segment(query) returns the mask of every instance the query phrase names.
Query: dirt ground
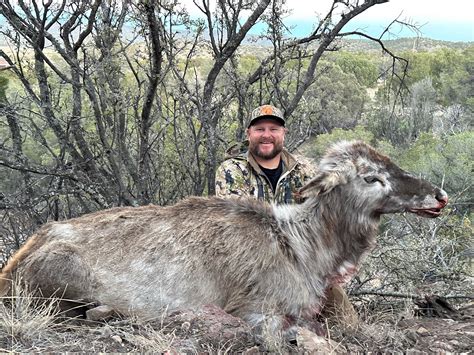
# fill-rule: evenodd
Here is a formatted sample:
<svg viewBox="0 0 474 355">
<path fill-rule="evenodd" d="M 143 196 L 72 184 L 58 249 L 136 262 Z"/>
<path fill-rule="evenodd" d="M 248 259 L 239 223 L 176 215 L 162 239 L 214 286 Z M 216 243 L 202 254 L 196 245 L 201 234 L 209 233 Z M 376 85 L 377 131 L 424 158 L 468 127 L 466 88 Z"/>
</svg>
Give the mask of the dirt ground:
<svg viewBox="0 0 474 355">
<path fill-rule="evenodd" d="M 412 354 L 451 353 L 471 353 L 474 346 L 474 302 L 460 307 L 449 315 L 429 315 L 423 314 L 412 316 L 393 314 L 393 318 L 387 317 L 386 320 L 372 323 L 368 322 L 363 323 L 359 329 L 349 333 L 346 339 L 338 337 L 339 341 L 344 345 L 346 350 L 350 352 L 361 351 L 394 352 L 400 352 Z"/>
<path fill-rule="evenodd" d="M 207 306 L 200 310 L 178 312 L 168 315 L 162 319 L 147 322 L 113 317 L 105 321 L 65 320 L 53 319 L 43 314 L 23 316 L 18 317 L 22 310 L 17 307 L 9 314 L 2 312 L 3 318 L 0 322 L 0 352 L 156 352 L 172 354 L 179 353 L 229 353 L 239 352 L 249 354 L 264 352 L 275 353 L 298 353 L 395 352 L 415 354 L 444 353 L 471 353 L 474 342 L 474 303 L 471 302 L 452 310 L 446 314 L 423 314 L 417 315 L 412 312 L 397 313 L 377 311 L 364 313 L 357 327 L 352 328 L 326 322 L 328 334 L 326 338 L 319 337 L 305 328 L 301 328 L 295 341 L 287 342 L 274 334 L 264 334 L 258 339 L 245 322 L 227 314 L 215 306 Z"/>
</svg>

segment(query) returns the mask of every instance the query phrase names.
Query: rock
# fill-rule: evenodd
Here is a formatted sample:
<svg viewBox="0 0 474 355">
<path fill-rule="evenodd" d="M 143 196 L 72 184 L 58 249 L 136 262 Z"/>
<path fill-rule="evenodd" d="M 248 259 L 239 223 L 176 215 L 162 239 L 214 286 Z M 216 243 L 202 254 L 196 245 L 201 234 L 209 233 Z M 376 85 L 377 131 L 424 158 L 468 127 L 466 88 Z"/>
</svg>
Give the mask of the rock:
<svg viewBox="0 0 474 355">
<path fill-rule="evenodd" d="M 444 352 L 449 351 L 447 352 L 451 352 L 454 350 L 453 346 L 449 344 L 442 341 L 435 341 L 430 348 L 432 348 L 430 349 L 437 352 L 439 351 Z"/>
<path fill-rule="evenodd" d="M 255 346 L 253 347 L 248 349 L 243 352 L 243 355 L 254 355 L 261 354 L 261 349 L 260 351 L 259 347 Z"/>
<path fill-rule="evenodd" d="M 419 335 L 425 336 L 429 335 L 429 331 L 425 328 L 421 326 L 416 330 L 416 333 Z"/>
<path fill-rule="evenodd" d="M 209 345 L 216 349 L 221 348 L 223 344 L 226 344 L 227 350 L 238 352 L 256 345 L 256 341 L 255 336 L 250 326 L 240 318 L 234 317 L 215 305 L 207 305 L 197 309 L 191 309 L 176 311 L 164 318 L 162 322 L 167 329 L 177 329 L 176 336 L 188 339 L 193 339 L 197 342 L 192 347 L 199 348 L 201 344 L 206 347 Z M 187 346 L 191 347 L 191 343 Z"/>
<path fill-rule="evenodd" d="M 106 326 L 101 329 L 101 336 L 106 337 L 110 337 L 112 334 L 113 333 L 112 330 L 109 326 Z"/>
<path fill-rule="evenodd" d="M 410 329 L 405 332 L 405 337 L 414 343 L 416 343 L 418 339 L 419 335 L 414 331 Z"/>
<path fill-rule="evenodd" d="M 454 346 L 456 347 L 460 347 L 462 344 L 462 343 L 458 341 L 453 339 L 454 340 L 450 340 L 449 343 Z"/>
<path fill-rule="evenodd" d="M 122 344 L 122 342 L 123 342 L 121 337 L 117 335 L 113 335 L 111 338 L 111 339 L 120 344 Z"/>
<path fill-rule="evenodd" d="M 108 319 L 112 317 L 114 313 L 114 311 L 111 307 L 106 305 L 102 305 L 88 310 L 86 312 L 86 317 L 88 320 L 95 321 L 102 321 Z"/>
<path fill-rule="evenodd" d="M 299 327 L 297 333 L 297 341 L 298 347 L 302 352 L 307 353 L 325 353 L 346 352 L 346 349 L 342 345 L 337 343 L 330 339 L 323 337 L 319 336 L 313 332 L 305 328 Z"/>
<path fill-rule="evenodd" d="M 185 332 L 186 332 L 190 329 L 191 325 L 190 322 L 186 322 L 188 321 L 184 322 L 181 325 L 181 330 Z"/>
</svg>

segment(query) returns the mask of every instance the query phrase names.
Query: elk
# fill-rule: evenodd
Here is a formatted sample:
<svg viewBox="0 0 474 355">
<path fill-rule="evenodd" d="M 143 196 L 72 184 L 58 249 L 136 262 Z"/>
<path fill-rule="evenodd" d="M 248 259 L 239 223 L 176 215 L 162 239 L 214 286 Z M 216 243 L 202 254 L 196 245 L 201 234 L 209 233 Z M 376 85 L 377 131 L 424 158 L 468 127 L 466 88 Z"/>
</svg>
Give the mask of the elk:
<svg viewBox="0 0 474 355">
<path fill-rule="evenodd" d="M 22 280 L 45 296 L 58 295 L 71 300 L 111 306 L 119 313 L 158 318 L 165 308 L 171 310 L 214 304 L 257 327 L 268 321 L 281 329 L 292 319 L 307 319 L 317 314 L 324 300 L 325 289 L 332 283 L 344 282 L 355 273 L 363 258 L 373 247 L 381 214 L 409 212 L 425 217 L 438 217 L 448 200 L 446 192 L 402 170 L 388 158 L 361 141 L 337 143 L 329 150 L 320 162 L 316 176 L 298 192 L 305 202 L 297 205 L 275 205 L 244 199 L 228 199 L 192 197 L 167 207 L 153 206 L 112 208 L 65 221 L 46 224 L 24 244 L 4 268 L 0 277 L 0 294 L 9 292 L 12 278 L 21 276 Z"/>
</svg>

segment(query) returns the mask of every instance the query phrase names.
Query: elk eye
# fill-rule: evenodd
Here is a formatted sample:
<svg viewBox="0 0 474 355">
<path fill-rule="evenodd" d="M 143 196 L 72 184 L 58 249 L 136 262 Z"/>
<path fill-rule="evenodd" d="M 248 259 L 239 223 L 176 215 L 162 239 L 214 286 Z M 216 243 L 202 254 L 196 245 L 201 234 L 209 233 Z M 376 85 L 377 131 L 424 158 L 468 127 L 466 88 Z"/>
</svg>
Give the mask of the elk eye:
<svg viewBox="0 0 474 355">
<path fill-rule="evenodd" d="M 375 176 L 366 176 L 368 177 L 364 177 L 364 180 L 369 184 L 373 184 L 377 182 L 382 183 L 380 184 L 384 185 L 383 181 L 379 178 Z"/>
</svg>

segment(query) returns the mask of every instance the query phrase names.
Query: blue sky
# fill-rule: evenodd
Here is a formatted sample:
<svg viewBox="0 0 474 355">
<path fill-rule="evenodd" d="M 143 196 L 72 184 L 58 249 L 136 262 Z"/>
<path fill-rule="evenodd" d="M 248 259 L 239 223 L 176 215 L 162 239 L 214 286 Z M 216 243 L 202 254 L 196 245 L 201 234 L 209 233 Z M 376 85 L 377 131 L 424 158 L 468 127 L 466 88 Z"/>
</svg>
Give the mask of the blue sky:
<svg viewBox="0 0 474 355">
<path fill-rule="evenodd" d="M 474 0 L 468 0 L 391 0 L 387 3 L 376 5 L 354 19 L 344 30 L 349 30 L 360 28 L 373 35 L 378 35 L 382 32 L 386 25 L 398 17 L 401 20 L 420 26 L 421 36 L 440 40 L 459 41 L 474 41 Z M 292 14 L 288 19 L 290 24 L 295 23 L 299 24 L 294 30 L 296 35 L 303 33 L 304 29 L 317 14 L 322 13 L 329 8 L 332 1 L 328 0 L 287 0 L 288 8 L 293 8 Z M 416 34 L 406 29 L 394 28 L 394 34 L 391 38 L 416 36 Z"/>
<path fill-rule="evenodd" d="M 391 0 L 387 3 L 376 5 L 352 20 L 342 31 L 361 29 L 373 36 L 379 36 L 385 27 L 396 18 L 419 26 L 421 31 L 420 36 L 440 40 L 453 41 L 474 42 L 474 0 Z M 286 0 L 286 6 L 291 12 L 284 21 L 291 29 L 291 35 L 297 37 L 305 36 L 310 33 L 313 25 L 317 22 L 318 16 L 326 14 L 333 0 Z M 406 29 L 394 27 L 392 34 L 384 39 L 392 39 L 404 37 L 413 37 L 418 34 Z M 188 11 L 193 16 L 202 16 L 192 0 L 178 0 Z M 218 0 L 210 0 L 211 8 Z M 195 0 L 198 4 L 202 0 Z M 262 28 L 256 25 L 257 30 Z"/>
<path fill-rule="evenodd" d="M 439 20 L 420 23 L 420 31 L 419 36 L 438 40 L 451 41 L 471 42 L 474 41 L 473 27 L 472 23 L 466 22 L 451 22 Z M 387 25 L 391 23 L 391 20 L 377 20 L 355 20 L 347 25 L 342 32 L 354 30 L 361 30 L 370 35 L 377 37 L 381 34 Z M 313 22 L 302 20 L 290 20 L 286 23 L 291 26 L 291 34 L 296 37 L 304 36 L 312 26 Z M 405 37 L 414 37 L 418 35 L 408 28 L 394 25 L 390 34 L 384 36 L 385 39 L 393 39 Z"/>
<path fill-rule="evenodd" d="M 420 36 L 439 40 L 456 41 L 474 41 L 474 0 L 391 0 L 387 3 L 376 5 L 352 20 L 344 30 L 364 29 L 368 34 L 375 36 L 380 35 L 384 28 L 396 18 L 419 26 L 421 30 Z M 297 37 L 307 35 L 316 21 L 319 15 L 324 15 L 330 7 L 332 0 L 287 0 L 286 6 L 291 9 L 291 13 L 284 22 L 291 27 L 292 35 Z M 384 38 L 391 39 L 416 36 L 417 34 L 406 29 L 394 28 L 393 35 Z M 191 15 L 200 15 L 192 0 L 179 0 L 187 8 Z M 215 0 L 211 0 L 211 4 L 216 2 Z"/>
</svg>

